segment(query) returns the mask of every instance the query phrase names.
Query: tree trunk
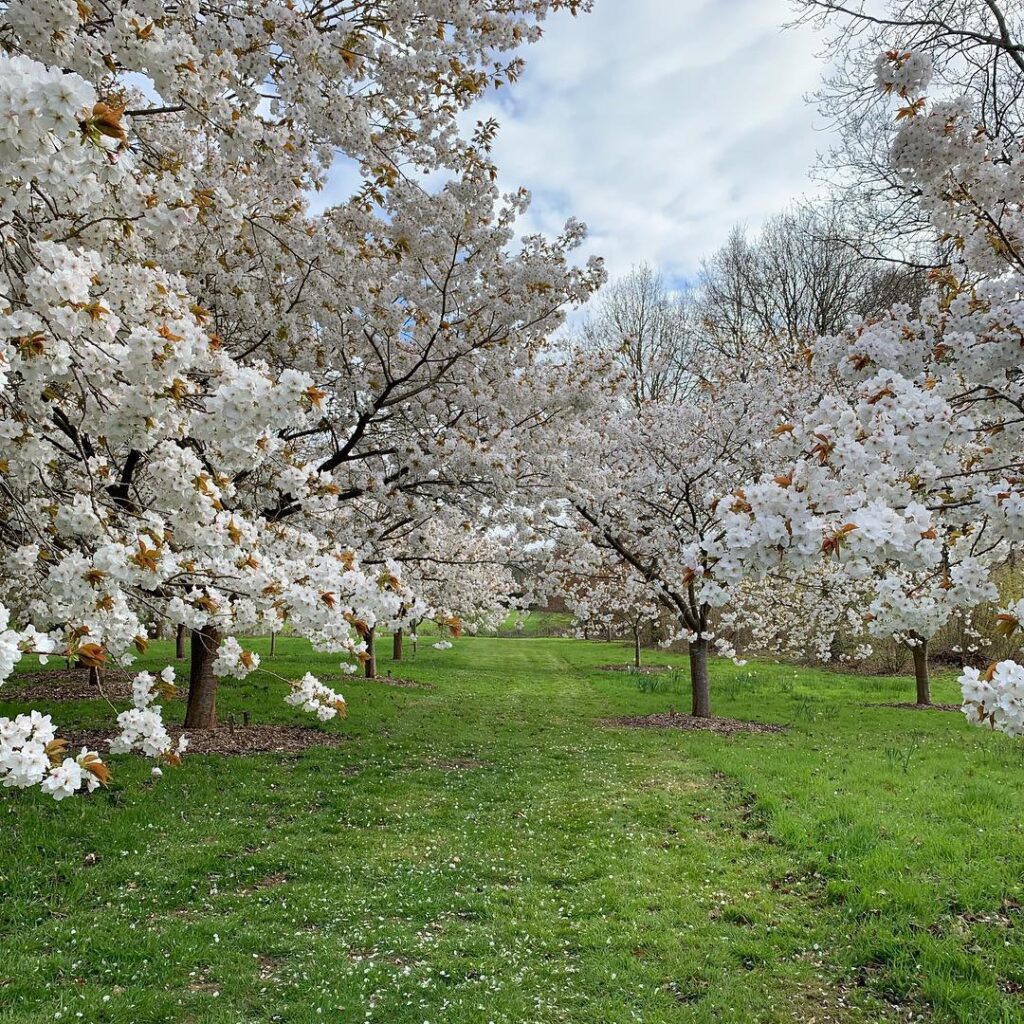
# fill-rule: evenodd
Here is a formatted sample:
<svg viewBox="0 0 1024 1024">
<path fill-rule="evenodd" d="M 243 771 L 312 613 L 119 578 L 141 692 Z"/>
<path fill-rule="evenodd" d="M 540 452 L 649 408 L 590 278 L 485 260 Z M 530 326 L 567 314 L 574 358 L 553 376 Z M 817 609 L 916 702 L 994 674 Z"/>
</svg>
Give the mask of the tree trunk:
<svg viewBox="0 0 1024 1024">
<path fill-rule="evenodd" d="M 272 631 L 270 635 L 270 639 L 269 656 L 273 658 L 276 654 L 276 647 L 277 633 Z"/>
<path fill-rule="evenodd" d="M 912 648 L 916 687 L 917 703 L 923 705 L 931 705 L 929 668 L 928 663 L 928 644 L 926 640 L 920 640 L 918 644 Z"/>
<path fill-rule="evenodd" d="M 370 629 L 366 640 L 367 644 L 367 652 L 368 657 L 364 664 L 365 678 L 374 680 L 377 676 L 377 668 L 375 646 L 375 627 Z"/>
<path fill-rule="evenodd" d="M 397 629 L 393 635 L 393 661 L 398 662 L 402 661 L 403 657 L 403 629 Z"/>
<path fill-rule="evenodd" d="M 182 624 L 178 624 L 176 632 L 176 660 L 184 660 L 186 656 L 186 627 Z"/>
<path fill-rule="evenodd" d="M 708 641 L 704 639 L 689 642 L 689 655 L 692 697 L 692 707 L 691 714 L 695 717 L 705 718 L 710 717 L 710 687 L 708 671 Z"/>
<path fill-rule="evenodd" d="M 191 657 L 189 687 L 184 725 L 186 729 L 214 729 L 217 723 L 216 702 L 218 682 L 212 671 L 212 665 L 217 655 L 220 637 L 215 629 L 208 627 L 191 631 Z"/>
<path fill-rule="evenodd" d="M 641 632 L 639 627 L 633 627 L 632 631 L 634 640 L 634 666 L 637 670 L 641 668 Z"/>
</svg>

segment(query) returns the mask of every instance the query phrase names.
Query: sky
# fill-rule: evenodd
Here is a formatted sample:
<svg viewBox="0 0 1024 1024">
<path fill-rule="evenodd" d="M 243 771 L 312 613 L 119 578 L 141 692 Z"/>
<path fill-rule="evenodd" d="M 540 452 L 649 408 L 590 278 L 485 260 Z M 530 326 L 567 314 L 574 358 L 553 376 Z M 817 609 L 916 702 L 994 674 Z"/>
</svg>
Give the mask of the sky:
<svg viewBox="0 0 1024 1024">
<path fill-rule="evenodd" d="M 587 223 L 589 236 L 577 259 L 601 255 L 612 279 L 645 261 L 660 270 L 670 287 L 684 287 L 737 224 L 754 231 L 767 218 L 817 189 L 810 175 L 818 152 L 829 149 L 830 137 L 808 95 L 818 87 L 826 67 L 819 58 L 823 40 L 809 27 L 784 28 L 794 18 L 790 0 L 595 0 L 593 12 L 577 17 L 559 11 L 546 19 L 542 40 L 523 49 L 527 69 L 513 86 L 491 91 L 462 118 L 467 135 L 475 122 L 493 117 L 501 124 L 493 152 L 504 191 L 528 187 L 534 200 L 519 232 L 557 235 L 571 215 Z M 349 197 L 360 180 L 356 167 L 339 158 L 332 170 L 327 190 L 311 200 L 316 210 Z M 431 175 L 422 183 L 438 187 L 444 176 Z"/>
<path fill-rule="evenodd" d="M 591 233 L 583 255 L 602 254 L 613 277 L 644 261 L 659 267 L 669 281 L 687 281 L 738 222 L 754 230 L 764 219 L 815 188 L 807 173 L 829 141 L 814 107 L 805 98 L 819 83 L 824 69 L 817 56 L 821 42 L 809 28 L 782 30 L 793 14 L 788 0 L 596 0 L 593 12 L 577 19 L 563 13 L 549 17 L 542 41 L 526 49 L 527 70 L 511 88 L 498 90 L 473 108 L 474 120 L 494 116 L 502 126 L 494 151 L 503 188 L 526 186 L 535 198 L 522 230 L 556 234 L 570 215 L 585 221 Z"/>
</svg>

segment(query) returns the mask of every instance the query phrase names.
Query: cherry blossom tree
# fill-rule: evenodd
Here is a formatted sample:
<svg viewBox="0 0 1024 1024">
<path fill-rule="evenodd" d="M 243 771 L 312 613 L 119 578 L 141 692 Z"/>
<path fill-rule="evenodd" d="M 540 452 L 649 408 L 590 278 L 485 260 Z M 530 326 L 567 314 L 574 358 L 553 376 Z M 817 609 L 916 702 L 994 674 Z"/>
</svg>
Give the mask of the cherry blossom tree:
<svg viewBox="0 0 1024 1024">
<path fill-rule="evenodd" d="M 772 423 L 802 402 L 799 371 L 778 372 L 783 363 L 777 359 L 733 374 L 729 363 L 700 367 L 701 388 L 685 403 L 650 403 L 638 409 L 614 392 L 605 400 L 595 399 L 586 413 L 576 418 L 570 440 L 575 472 L 563 476 L 570 512 L 562 502 L 553 504 L 551 519 L 554 529 L 585 534 L 587 539 L 658 601 L 674 623 L 669 638 L 687 641 L 689 649 L 693 716 L 711 715 L 708 658 L 712 646 L 724 654 L 736 655 L 726 636 L 716 634 L 713 617 L 740 597 L 745 565 L 732 554 L 723 529 L 731 506 L 720 495 L 735 491 L 744 480 L 770 469 L 771 449 L 762 442 Z"/>
<path fill-rule="evenodd" d="M 823 559 L 798 571 L 788 571 L 784 564 L 761 576 L 744 579 L 740 585 L 740 596 L 735 604 L 724 610 L 719 621 L 719 629 L 732 639 L 734 646 L 752 654 L 788 657 L 819 663 L 858 663 L 872 654 L 867 610 L 872 598 L 872 580 L 853 576 L 837 561 Z"/>
<path fill-rule="evenodd" d="M 524 367 L 567 303 L 584 297 L 601 278 L 598 265 L 569 270 L 565 254 L 583 235 L 575 223 L 554 243 L 535 237 L 506 253 L 525 195 L 499 199 L 486 153 L 493 125 L 462 142 L 455 116 L 486 87 L 514 80 L 521 61 L 499 55 L 535 38 L 549 8 L 585 9 L 577 0 L 480 4 L 451 0 L 428 8 L 398 2 L 328 6 L 300 3 L 68 5 L 14 0 L 2 18 L 0 205 L 5 303 L 0 320 L 0 427 L 2 431 L 4 600 L 24 627 L 11 632 L 11 651 L 60 649 L 84 664 L 131 659 L 153 617 L 187 627 L 193 637 L 187 727 L 215 723 L 216 678 L 254 671 L 259 660 L 232 636 L 288 626 L 322 648 L 366 657 L 365 635 L 379 618 L 392 621 L 410 596 L 394 572 L 360 568 L 358 518 L 348 510 L 368 496 L 399 502 L 502 471 L 497 442 L 529 413 L 484 398 L 493 381 Z M 357 166 L 363 183 L 348 203 L 319 216 L 308 205 L 339 153 Z M 171 681 L 140 678 L 132 727 L 117 745 L 162 747 L 154 694 Z M 323 718 L 344 708 L 342 698 L 308 677 L 292 684 L 290 700 Z M 49 724 L 10 725 L 14 748 L 52 748 Z M 60 762 L 62 792 L 88 787 L 99 775 Z M 437 193 L 412 184 L 412 173 L 435 168 L 451 176 Z"/>
<path fill-rule="evenodd" d="M 932 63 L 928 55 L 892 49 L 876 61 L 877 88 L 901 102 L 892 159 L 899 175 L 920 194 L 921 209 L 937 234 L 950 240 L 956 259 L 947 270 L 933 274 L 933 289 L 917 311 L 901 305 L 815 344 L 815 364 L 830 373 L 837 370 L 842 383 L 796 422 L 777 425 L 775 445 L 791 462 L 783 481 L 763 478 L 745 490 L 742 502 L 732 501 L 726 531 L 735 554 L 760 570 L 781 560 L 804 565 L 826 553 L 841 553 L 849 564 L 902 566 L 886 599 L 887 612 L 897 617 L 942 614 L 950 607 L 969 609 L 998 597 L 989 567 L 1022 538 L 1021 336 L 1024 313 L 1021 304 L 1021 218 L 1020 139 L 978 132 L 972 105 L 966 98 L 927 100 Z M 1020 671 L 1014 662 L 1002 662 L 981 675 L 973 668 L 962 676 L 966 710 L 973 720 L 1018 733 Z M 917 608 L 906 606 L 907 581 L 914 587 L 922 574 L 936 582 Z M 1002 612 L 1008 629 L 1017 628 L 1014 609 Z"/>
<path fill-rule="evenodd" d="M 603 290 L 592 311 L 574 337 L 574 344 L 584 351 L 609 356 L 614 367 L 629 381 L 630 398 L 638 407 L 652 401 L 680 401 L 694 385 L 691 367 L 697 335 L 692 296 L 687 292 L 673 293 L 655 270 L 643 263 Z"/>
<path fill-rule="evenodd" d="M 894 644 L 911 658 L 915 683 L 915 704 L 932 704 L 929 653 L 931 643 L 953 620 L 968 628 L 974 597 L 956 583 L 956 549 L 945 565 L 933 570 L 907 570 L 897 560 L 876 565 L 832 553 L 798 569 L 781 561 L 763 575 L 745 581 L 742 588 L 743 600 L 723 618 L 720 628 L 734 631 L 735 641 L 749 651 L 794 656 L 821 663 L 837 662 L 858 663 L 870 657 L 878 641 Z"/>
<path fill-rule="evenodd" d="M 560 588 L 579 628 L 587 632 L 597 626 L 610 640 L 613 627 L 625 627 L 633 644 L 633 667 L 638 670 L 642 668 L 642 643 L 645 630 L 656 624 L 662 609 L 655 590 L 612 550 L 591 543 L 587 532 L 581 532 L 581 539 L 586 551 L 575 550 L 573 557 L 561 571 Z"/>
<path fill-rule="evenodd" d="M 517 577 L 529 572 L 528 560 L 522 556 L 517 534 L 485 522 L 475 524 L 467 519 L 458 524 L 436 517 L 409 536 L 401 559 L 404 570 L 422 601 L 424 610 L 417 616 L 418 622 L 431 618 L 442 631 L 455 636 L 497 628 L 510 612 L 518 607 L 523 598 L 523 588 Z M 396 634 L 399 655 L 401 635 Z"/>
</svg>

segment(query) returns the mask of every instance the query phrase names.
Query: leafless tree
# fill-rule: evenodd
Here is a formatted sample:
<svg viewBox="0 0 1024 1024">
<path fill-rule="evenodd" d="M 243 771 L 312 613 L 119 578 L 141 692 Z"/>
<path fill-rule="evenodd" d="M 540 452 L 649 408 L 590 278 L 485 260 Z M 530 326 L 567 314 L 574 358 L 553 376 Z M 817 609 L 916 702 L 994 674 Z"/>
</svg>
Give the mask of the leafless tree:
<svg viewBox="0 0 1024 1024">
<path fill-rule="evenodd" d="M 671 292 L 661 275 L 644 263 L 612 284 L 603 292 L 594 312 L 578 333 L 575 343 L 588 350 L 609 356 L 624 375 L 630 396 L 638 408 L 650 402 L 676 402 L 683 399 L 694 382 L 692 363 L 694 354 L 695 332 L 690 292 Z"/>
<path fill-rule="evenodd" d="M 741 362 L 746 354 L 772 355 L 784 359 L 798 358 L 813 337 L 839 332 L 855 314 L 870 314 L 900 303 L 917 304 L 925 284 L 924 274 L 899 264 L 872 259 L 860 253 L 855 232 L 845 220 L 837 203 L 823 206 L 797 208 L 769 219 L 753 240 L 737 227 L 724 245 L 703 264 L 696 301 L 701 344 L 721 356 Z"/>
</svg>

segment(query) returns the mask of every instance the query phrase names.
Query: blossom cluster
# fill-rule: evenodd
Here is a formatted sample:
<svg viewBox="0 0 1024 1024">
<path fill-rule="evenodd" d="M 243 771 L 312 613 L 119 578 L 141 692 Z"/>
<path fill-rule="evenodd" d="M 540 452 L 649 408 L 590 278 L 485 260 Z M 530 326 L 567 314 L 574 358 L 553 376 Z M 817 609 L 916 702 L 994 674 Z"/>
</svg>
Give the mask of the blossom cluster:
<svg viewBox="0 0 1024 1024">
<path fill-rule="evenodd" d="M 932 61 L 928 54 L 919 51 L 905 52 L 894 50 L 879 54 L 875 62 L 875 78 L 878 89 L 886 94 L 894 93 L 905 99 L 920 96 L 928 86 L 932 76 Z"/>
<path fill-rule="evenodd" d="M 966 668 L 959 679 L 963 695 L 963 712 L 971 723 L 978 725 L 985 725 L 1012 736 L 1024 736 L 1024 667 L 1016 662 L 1005 660 L 992 665 L 989 670 L 982 672 L 975 668 Z"/>
<path fill-rule="evenodd" d="M 18 715 L 14 719 L 0 718 L 0 782 L 4 787 L 27 788 L 38 785 L 42 791 L 59 801 L 78 792 L 91 792 L 108 779 L 107 769 L 96 752 L 83 747 L 77 757 L 65 756 L 66 742 L 57 738 L 55 727 L 50 717 L 33 711 L 29 714 Z"/>
<path fill-rule="evenodd" d="M 110 753 L 126 753 L 136 750 L 151 758 L 162 759 L 177 763 L 187 747 L 187 737 L 181 733 L 177 742 L 173 742 L 163 722 L 161 706 L 157 703 L 158 697 L 170 697 L 176 694 L 174 669 L 169 666 L 163 669 L 157 677 L 147 672 L 138 673 L 132 682 L 132 708 L 119 714 L 117 720 L 120 731 L 110 742 Z"/>
<path fill-rule="evenodd" d="M 347 707 L 343 696 L 321 682 L 313 674 L 307 673 L 299 680 L 292 682 L 290 691 L 285 698 L 285 702 L 317 716 L 320 721 L 328 721 L 339 716 L 344 718 L 347 713 Z"/>
</svg>

